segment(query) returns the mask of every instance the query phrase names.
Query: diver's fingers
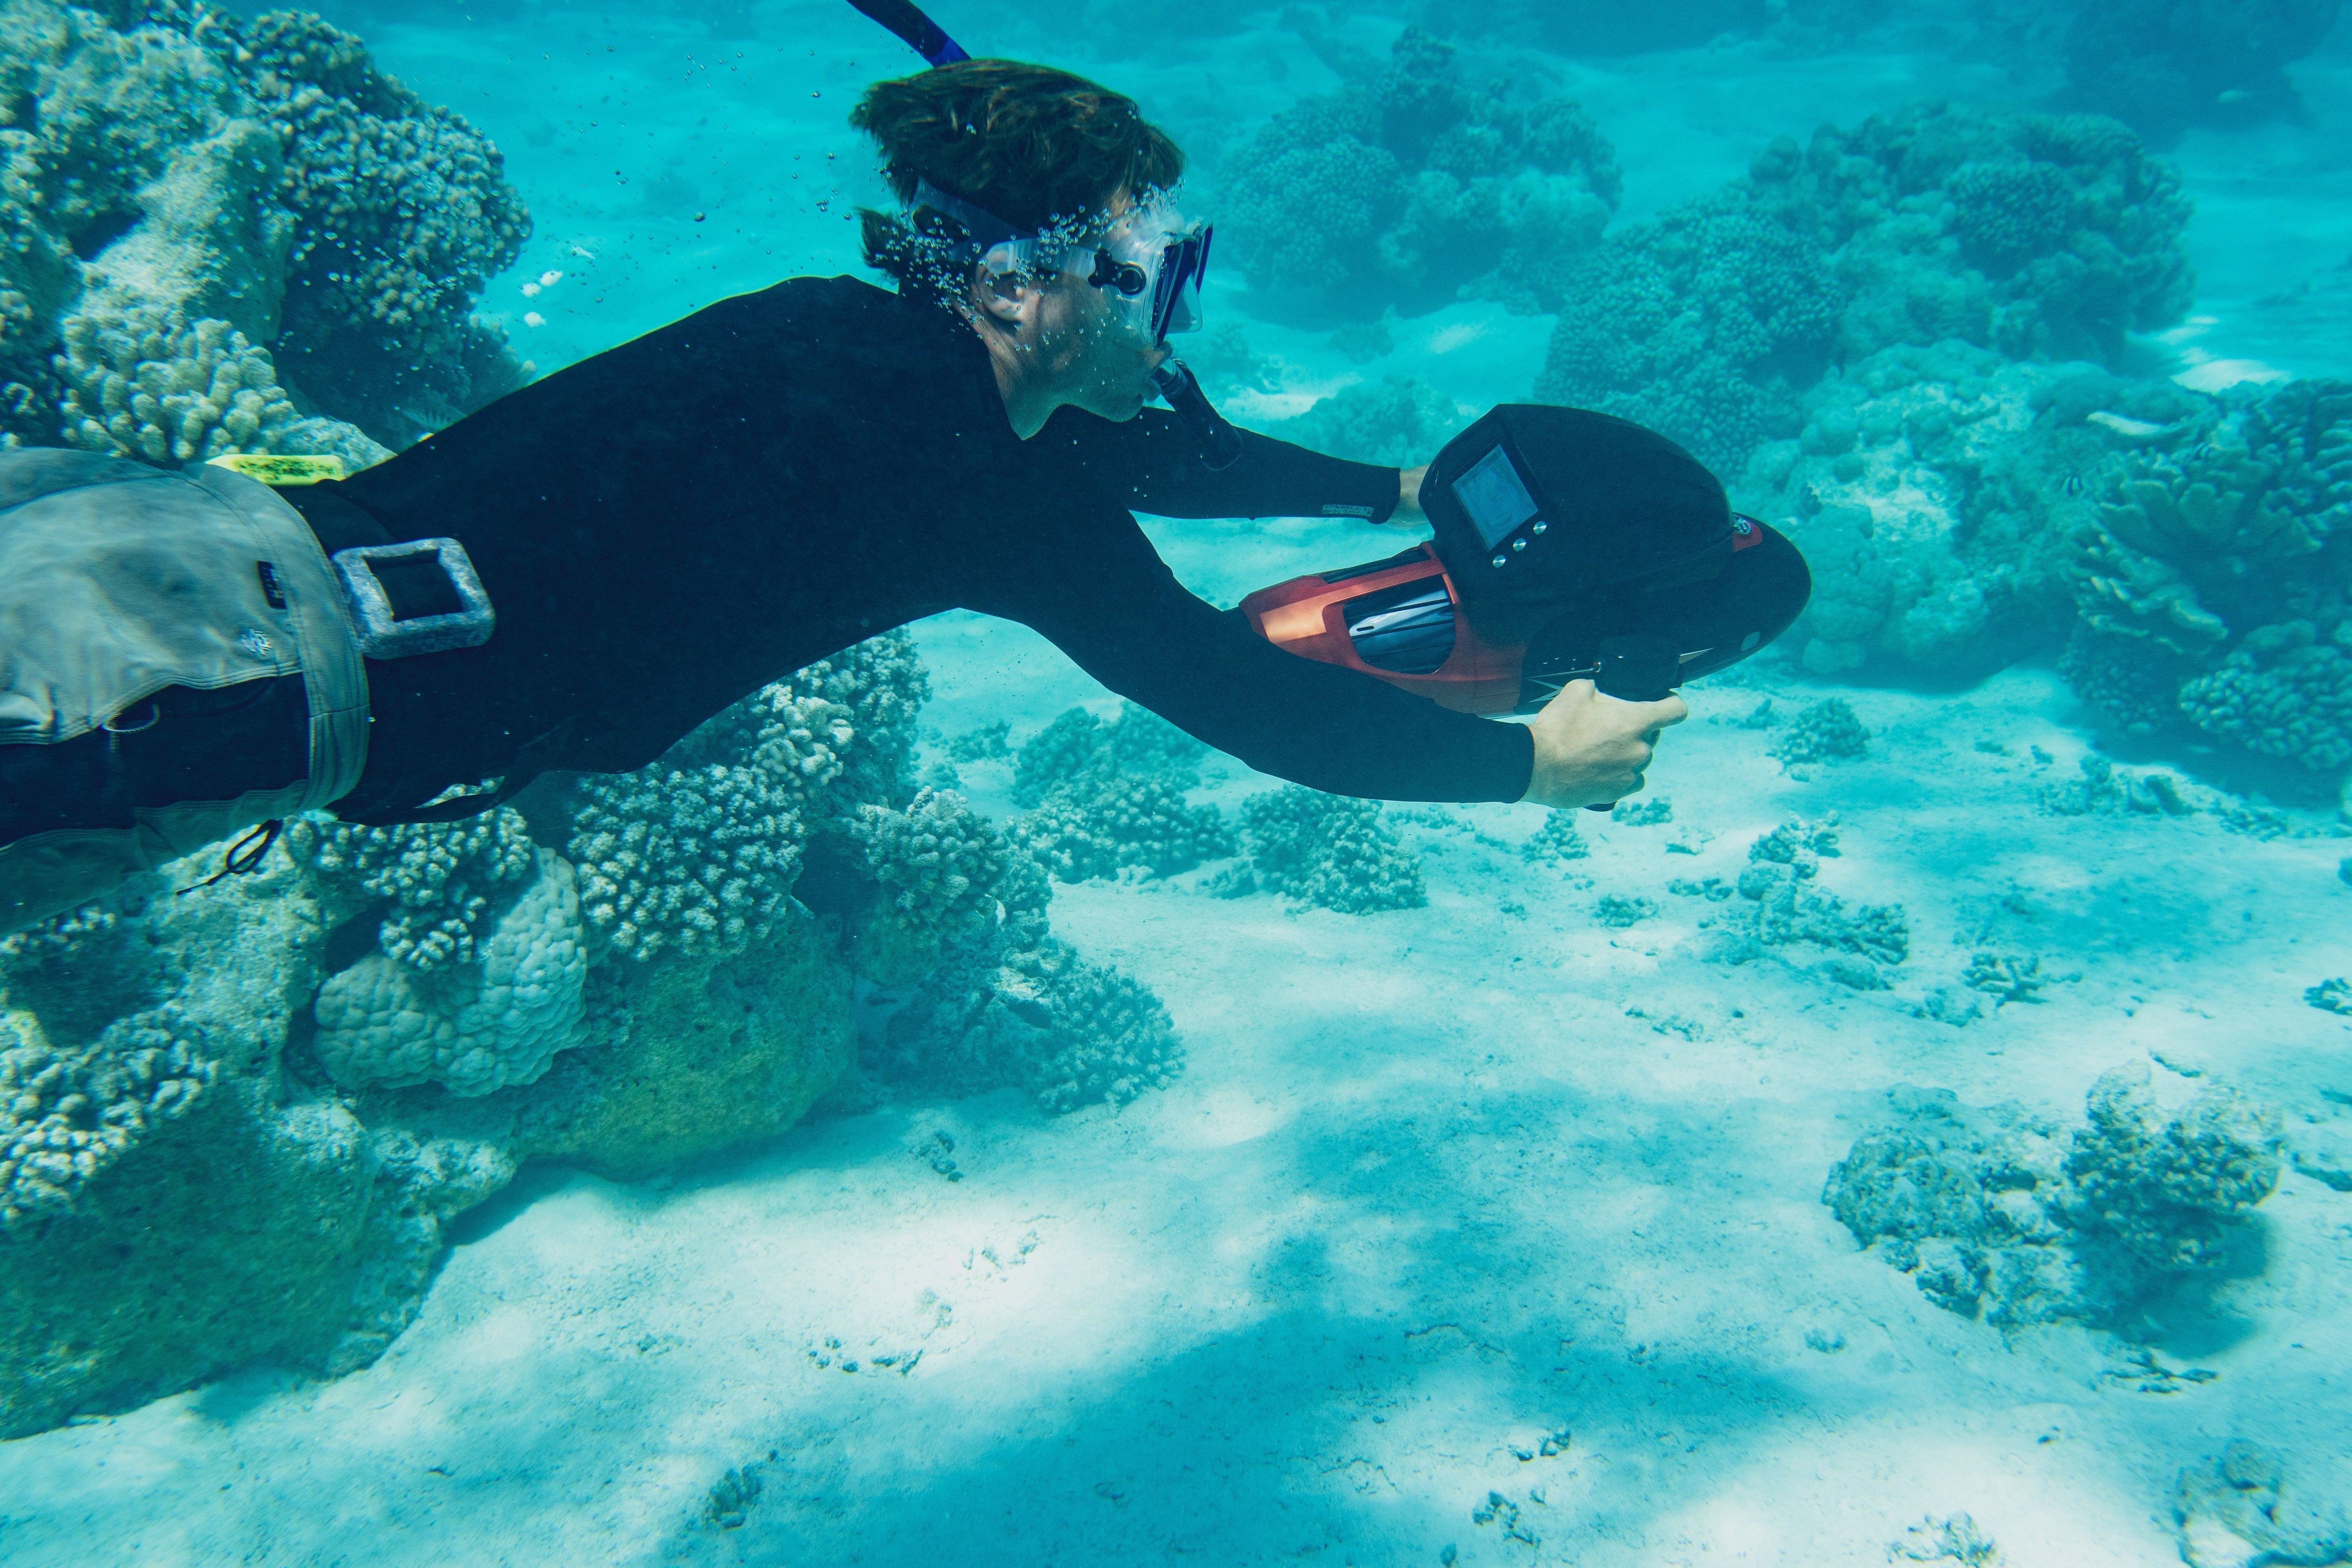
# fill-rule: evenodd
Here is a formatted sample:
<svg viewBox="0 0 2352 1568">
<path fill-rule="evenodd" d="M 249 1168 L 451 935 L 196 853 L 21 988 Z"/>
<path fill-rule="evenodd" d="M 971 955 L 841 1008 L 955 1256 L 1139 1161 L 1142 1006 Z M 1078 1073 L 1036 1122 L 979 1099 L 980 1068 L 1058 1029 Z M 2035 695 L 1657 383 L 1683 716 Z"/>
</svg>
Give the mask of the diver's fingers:
<svg viewBox="0 0 2352 1568">
<path fill-rule="evenodd" d="M 1685 721 L 1688 716 L 1688 708 L 1679 696 L 1670 693 L 1665 699 L 1654 702 L 1627 703 L 1627 706 L 1640 710 L 1639 720 L 1644 733 L 1653 738 L 1664 728 Z"/>
</svg>

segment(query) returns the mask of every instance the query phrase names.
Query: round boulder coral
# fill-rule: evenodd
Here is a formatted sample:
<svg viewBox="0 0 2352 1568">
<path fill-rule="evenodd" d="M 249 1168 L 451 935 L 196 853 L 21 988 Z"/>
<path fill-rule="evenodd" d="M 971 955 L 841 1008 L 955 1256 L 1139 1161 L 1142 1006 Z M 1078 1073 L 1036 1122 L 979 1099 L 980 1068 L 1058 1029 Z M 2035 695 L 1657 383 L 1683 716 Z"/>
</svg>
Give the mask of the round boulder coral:
<svg viewBox="0 0 2352 1568">
<path fill-rule="evenodd" d="M 425 973 L 376 951 L 324 983 L 316 1000 L 316 1053 L 336 1081 L 347 1087 L 404 1087 L 437 1082 L 457 1096 L 478 1096 L 507 1086 L 531 1083 L 547 1070 L 557 1052 L 581 1043 L 587 942 L 572 867 L 549 850 L 535 854 L 536 878 L 489 925 L 470 963 L 449 963 Z"/>
</svg>

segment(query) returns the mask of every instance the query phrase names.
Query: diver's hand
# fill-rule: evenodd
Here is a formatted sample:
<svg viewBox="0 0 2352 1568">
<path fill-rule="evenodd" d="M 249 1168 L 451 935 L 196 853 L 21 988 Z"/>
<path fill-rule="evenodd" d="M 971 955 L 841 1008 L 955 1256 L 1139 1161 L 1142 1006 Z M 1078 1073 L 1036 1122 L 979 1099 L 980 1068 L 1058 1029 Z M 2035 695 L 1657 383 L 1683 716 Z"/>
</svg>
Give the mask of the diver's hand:
<svg viewBox="0 0 2352 1568">
<path fill-rule="evenodd" d="M 1398 522 L 1424 522 L 1428 520 L 1420 504 L 1419 497 L 1423 479 L 1429 465 L 1400 470 L 1400 498 L 1389 521 Z"/>
<path fill-rule="evenodd" d="M 1654 702 L 1629 702 L 1600 693 L 1591 680 L 1576 680 L 1563 687 L 1529 723 L 1536 754 L 1530 785 L 1521 801 L 1561 809 L 1609 804 L 1640 790 L 1661 729 L 1685 720 L 1688 709 L 1677 695 Z"/>
</svg>

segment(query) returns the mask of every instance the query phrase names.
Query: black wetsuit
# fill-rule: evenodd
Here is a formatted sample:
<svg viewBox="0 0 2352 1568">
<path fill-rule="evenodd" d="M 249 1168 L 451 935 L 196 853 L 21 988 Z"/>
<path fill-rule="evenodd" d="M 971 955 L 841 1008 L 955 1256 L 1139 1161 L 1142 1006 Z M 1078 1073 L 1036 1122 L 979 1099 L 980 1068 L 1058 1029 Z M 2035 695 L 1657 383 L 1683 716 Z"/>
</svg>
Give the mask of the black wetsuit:
<svg viewBox="0 0 2352 1568">
<path fill-rule="evenodd" d="M 1150 412 L 1123 426 L 1065 408 L 1029 442 L 1011 432 L 984 345 L 946 311 L 848 279 L 806 279 L 733 299 L 534 383 L 341 484 L 289 491 L 331 548 L 373 537 L 454 536 L 463 542 L 498 612 L 497 634 L 481 647 L 368 665 L 373 723 L 366 775 L 339 809 L 358 819 L 395 817 L 452 786 L 543 769 L 625 771 L 647 764 L 709 716 L 796 668 L 896 626 L 957 606 L 1022 622 L 1045 635 L 1102 683 L 1262 771 L 1336 793 L 1397 799 L 1515 800 L 1528 788 L 1533 747 L 1524 728 L 1461 716 L 1369 678 L 1282 652 L 1178 584 L 1127 509 L 1181 517 L 1344 515 L 1385 520 L 1397 498 L 1397 471 L 1325 458 L 1255 435 L 1229 470 L 1206 472 L 1172 416 Z"/>
</svg>

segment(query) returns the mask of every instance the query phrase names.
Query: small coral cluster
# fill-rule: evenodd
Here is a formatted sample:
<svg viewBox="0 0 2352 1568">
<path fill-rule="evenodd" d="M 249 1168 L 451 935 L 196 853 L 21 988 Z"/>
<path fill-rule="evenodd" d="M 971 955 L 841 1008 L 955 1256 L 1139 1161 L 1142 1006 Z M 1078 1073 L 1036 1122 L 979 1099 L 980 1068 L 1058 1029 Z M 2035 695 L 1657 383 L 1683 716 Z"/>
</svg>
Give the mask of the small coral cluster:
<svg viewBox="0 0 2352 1568">
<path fill-rule="evenodd" d="M 2144 1062 L 2106 1073 L 2088 1093 L 2086 1124 L 2067 1131 L 2009 1108 L 1975 1112 L 1944 1090 L 1897 1090 L 1898 1124 L 1862 1137 L 1831 1175 L 1822 1197 L 1858 1241 L 1910 1275 L 1936 1305 L 2009 1329 L 2053 1321 L 2115 1326 L 2165 1290 L 2212 1274 L 2227 1262 L 2245 1235 L 2245 1215 L 2274 1188 L 2284 1141 L 2278 1115 L 2224 1088 L 2207 1088 L 2177 1111 L 2157 1102 Z"/>
<path fill-rule="evenodd" d="M 1520 857 L 1530 864 L 1559 866 L 1589 857 L 1591 851 L 1577 825 L 1578 812 L 1571 810 L 1553 810 L 1547 813 L 1543 823 L 1520 847 Z"/>
<path fill-rule="evenodd" d="M 0 1016 L 0 1233 L 51 1214 L 69 1212 L 77 1194 L 158 1122 L 185 1114 L 215 1079 L 218 1065 L 204 1055 L 185 1017 L 169 1006 L 132 1015 L 110 1024 L 99 1040 L 81 1050 L 60 1049 L 18 1022 Z"/>
<path fill-rule="evenodd" d="M 1163 1007 L 1149 990 L 1109 967 L 1090 963 L 1049 933 L 1045 911 L 1052 892 L 1044 868 L 1023 850 L 1004 854 L 992 889 L 1000 921 L 976 939 L 946 947 L 943 959 L 868 1045 L 862 1060 L 870 1078 L 932 1092 L 966 1094 L 1017 1085 L 1051 1113 L 1095 1103 L 1125 1104 L 1150 1088 L 1163 1087 L 1182 1067 L 1183 1048 Z"/>
<path fill-rule="evenodd" d="M 511 388 L 527 372 L 470 310 L 486 279 L 513 260 L 530 220 L 488 142 L 456 115 L 429 104 L 376 68 L 361 42 L 306 13 L 277 13 L 249 21 L 176 0 L 93 12 L 40 0 L 14 0 L 0 11 L 0 439 L 8 444 L 71 445 L 171 467 L 236 451 L 331 452 L 362 462 Z"/>
<path fill-rule="evenodd" d="M 1805 707 L 1768 750 L 1769 755 L 1787 765 L 1849 759 L 1867 753 L 1868 732 L 1847 701 L 1840 698 L 1829 698 Z"/>
<path fill-rule="evenodd" d="M 2171 1513 L 2183 1561 L 2192 1568 L 2268 1568 L 2272 1565 L 2340 1563 L 2352 1557 L 2352 1524 L 2340 1506 L 2315 1501 L 2292 1481 L 2286 1465 L 2276 1453 L 2244 1439 L 2232 1439 L 2211 1461 L 2182 1470 L 2175 1486 Z"/>
<path fill-rule="evenodd" d="M 1416 311 L 1445 303 L 1465 290 L 1498 295 L 1532 309 L 1557 296 L 1561 261 L 1596 243 L 1622 184 L 1612 149 L 1580 107 L 1564 98 L 1519 99 L 1505 86 L 1474 89 L 1457 80 L 1453 47 L 1417 27 L 1407 27 L 1384 62 L 1315 39 L 1347 84 L 1340 93 L 1303 100 L 1277 115 L 1230 159 L 1223 226 L 1253 288 L 1298 307 L 1338 317 L 1378 317 L 1386 306 Z"/>
<path fill-rule="evenodd" d="M 574 787 L 562 853 L 580 870 L 584 917 L 599 940 L 641 963 L 673 948 L 688 955 L 731 955 L 769 932 L 797 880 L 803 829 L 790 781 L 764 765 L 712 763 L 688 768 L 661 766 L 622 776 L 584 776 Z"/>
<path fill-rule="evenodd" d="M 1750 844 L 1748 866 L 1740 872 L 1718 924 L 1717 955 L 1741 963 L 1765 949 L 1801 944 L 1869 962 L 1832 961 L 1832 977 L 1860 989 L 1884 989 L 1887 984 L 1874 966 L 1901 964 L 1909 956 L 1909 917 L 1900 904 L 1849 906 L 1843 898 L 1822 889 L 1817 883 L 1821 860 L 1841 855 L 1838 822 L 1833 814 L 1822 821 L 1790 819 Z M 1713 897 L 1714 889 L 1696 889 Z"/>
<path fill-rule="evenodd" d="M 1167 877 L 1232 852 L 1229 834 L 1215 805 L 1187 805 L 1186 793 L 1199 782 L 1195 763 L 1207 748 L 1160 718 L 1129 702 L 1115 723 L 1105 725 L 1083 709 L 1069 709 L 1020 750 L 1015 763 L 1014 795 L 1034 808 L 1013 824 L 1013 836 L 1055 879 L 1067 882 L 1115 877 L 1130 868 L 1148 877 Z"/>
<path fill-rule="evenodd" d="M 1379 802 L 1328 795 L 1297 785 L 1254 796 L 1243 808 L 1246 863 L 1219 879 L 1213 891 L 1234 898 L 1259 889 L 1285 894 L 1297 904 L 1355 914 L 1418 908 L 1428 902 L 1420 857 L 1408 849 L 1383 818 Z"/>
</svg>

